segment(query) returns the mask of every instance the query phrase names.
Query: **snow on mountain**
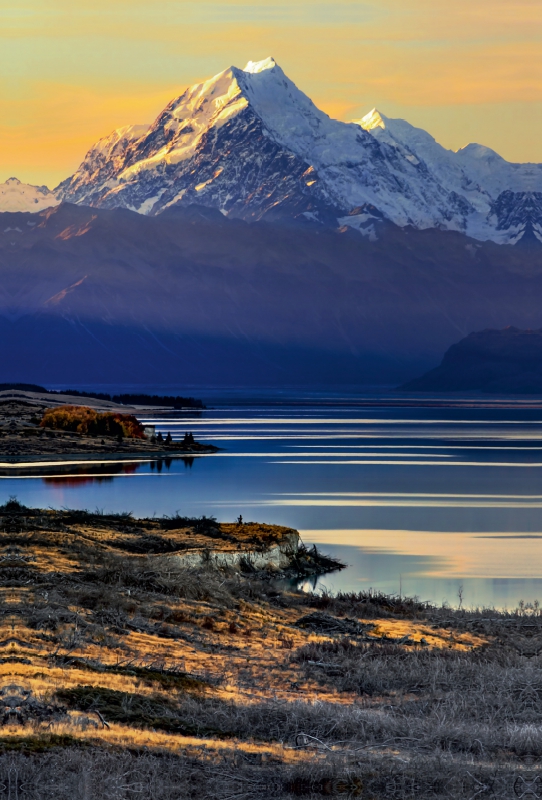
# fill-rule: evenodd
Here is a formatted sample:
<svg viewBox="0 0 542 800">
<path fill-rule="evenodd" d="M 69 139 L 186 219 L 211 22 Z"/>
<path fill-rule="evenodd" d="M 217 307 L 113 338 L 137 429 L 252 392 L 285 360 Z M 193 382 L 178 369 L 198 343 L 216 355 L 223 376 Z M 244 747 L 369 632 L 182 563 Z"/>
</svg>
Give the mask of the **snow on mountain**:
<svg viewBox="0 0 542 800">
<path fill-rule="evenodd" d="M 379 141 L 394 147 L 405 159 L 425 164 L 440 183 L 465 198 L 475 211 L 466 218 L 466 233 L 474 238 L 494 240 L 498 242 L 514 241 L 529 225 L 540 233 L 542 219 L 536 220 L 524 215 L 511 213 L 516 206 L 518 210 L 531 206 L 525 196 L 542 191 L 542 164 L 516 164 L 508 162 L 490 148 L 472 143 L 455 152 L 444 148 L 428 133 L 400 119 L 390 119 L 374 109 L 357 122 Z M 503 204 L 508 209 L 503 216 Z M 516 222 L 511 224 L 512 216 Z"/>
<path fill-rule="evenodd" d="M 58 205 L 60 201 L 56 197 L 56 195 L 45 186 L 35 186 L 23 183 L 13 176 L 0 185 L 0 212 L 37 212 L 50 207 Z"/>
<path fill-rule="evenodd" d="M 397 225 L 462 231 L 477 238 L 514 242 L 529 225 L 538 234 L 536 214 L 524 195 L 542 186 L 542 165 L 511 165 L 491 150 L 472 144 L 457 153 L 444 149 L 427 133 L 402 120 L 390 120 L 375 110 L 357 122 L 346 123 L 330 118 L 296 87 L 272 58 L 248 63 L 244 70 L 232 67 L 202 83 L 193 86 L 169 103 L 152 125 L 119 129 L 90 149 L 77 172 L 55 190 L 60 200 L 108 208 L 119 206 L 153 216 L 174 205 L 198 204 L 217 208 L 225 215 L 247 219 L 299 218 L 331 225 L 348 225 L 373 238 L 381 221 L 388 219 Z"/>
</svg>

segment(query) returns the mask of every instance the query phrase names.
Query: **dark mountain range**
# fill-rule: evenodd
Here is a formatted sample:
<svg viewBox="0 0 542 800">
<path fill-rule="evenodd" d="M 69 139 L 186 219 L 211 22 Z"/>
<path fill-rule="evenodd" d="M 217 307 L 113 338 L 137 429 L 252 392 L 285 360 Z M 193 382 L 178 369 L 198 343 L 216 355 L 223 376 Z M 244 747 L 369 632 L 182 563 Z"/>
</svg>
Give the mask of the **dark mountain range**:
<svg viewBox="0 0 542 800">
<path fill-rule="evenodd" d="M 431 367 L 450 344 L 476 327 L 542 327 L 542 312 L 538 301 L 542 288 L 542 249 L 476 242 L 459 233 L 430 229 L 421 231 L 382 221 L 384 235 L 374 242 L 349 228 L 327 229 L 225 218 L 218 210 L 194 206 L 168 209 L 157 216 L 145 216 L 123 209 L 99 209 L 64 204 L 37 214 L 5 213 L 0 215 L 0 360 L 2 381 L 46 383 L 136 383 L 242 385 L 399 383 Z"/>
<path fill-rule="evenodd" d="M 406 391 L 440 392 L 445 391 L 465 391 L 474 390 L 492 393 L 542 393 L 542 330 L 523 330 L 513 327 L 508 327 L 502 330 L 485 330 L 471 334 L 448 349 L 444 356 L 441 365 L 402 387 Z"/>
</svg>

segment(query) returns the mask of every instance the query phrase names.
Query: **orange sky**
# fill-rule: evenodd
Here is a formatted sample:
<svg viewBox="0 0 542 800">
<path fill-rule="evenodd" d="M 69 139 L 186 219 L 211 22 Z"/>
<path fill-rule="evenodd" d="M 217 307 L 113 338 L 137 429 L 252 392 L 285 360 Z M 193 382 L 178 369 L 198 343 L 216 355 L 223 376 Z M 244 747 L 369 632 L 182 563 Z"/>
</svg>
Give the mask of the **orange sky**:
<svg viewBox="0 0 542 800">
<path fill-rule="evenodd" d="M 208 77 L 233 64 L 237 66 L 272 55 L 295 82 L 325 111 L 342 119 L 358 118 L 376 105 L 387 116 L 400 116 L 430 131 L 442 144 L 455 149 L 473 140 L 491 146 L 509 160 L 542 161 L 542 3 L 538 0 L 419 0 L 259 0 L 76 0 L 0 0 L 0 181 L 14 175 L 25 181 L 53 186 L 75 169 L 91 144 L 117 126 L 152 121 L 167 101 L 193 82 Z"/>
</svg>

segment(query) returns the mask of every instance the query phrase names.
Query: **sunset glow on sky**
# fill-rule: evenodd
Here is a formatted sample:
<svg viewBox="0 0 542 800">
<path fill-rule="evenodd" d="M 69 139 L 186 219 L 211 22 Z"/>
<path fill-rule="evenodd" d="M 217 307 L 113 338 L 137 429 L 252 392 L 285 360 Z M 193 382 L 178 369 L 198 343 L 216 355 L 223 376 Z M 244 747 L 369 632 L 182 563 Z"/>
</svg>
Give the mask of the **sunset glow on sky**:
<svg viewBox="0 0 542 800">
<path fill-rule="evenodd" d="M 151 122 L 167 102 L 187 86 L 231 66 L 273 55 L 289 77 L 325 111 L 343 121 L 358 118 L 375 106 L 389 117 L 401 117 L 429 131 L 444 146 L 455 149 L 473 140 L 488 145 L 511 161 L 542 161 L 542 4 L 537 0 L 359 0 L 197 0 L 77 0 L 0 0 L 0 181 L 14 175 L 25 181 L 53 186 L 76 169 L 88 148 L 98 139 L 124 124 Z"/>
</svg>

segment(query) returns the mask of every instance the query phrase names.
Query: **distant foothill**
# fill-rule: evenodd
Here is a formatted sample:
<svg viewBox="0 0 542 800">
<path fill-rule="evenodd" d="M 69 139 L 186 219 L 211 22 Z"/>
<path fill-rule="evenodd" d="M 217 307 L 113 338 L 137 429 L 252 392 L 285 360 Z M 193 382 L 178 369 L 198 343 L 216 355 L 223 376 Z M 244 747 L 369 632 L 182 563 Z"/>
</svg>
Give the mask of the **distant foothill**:
<svg viewBox="0 0 542 800">
<path fill-rule="evenodd" d="M 542 330 L 521 330 L 515 327 L 508 327 L 502 330 L 486 330 L 472 333 L 449 348 L 439 366 L 420 377 L 409 382 L 400 388 L 405 391 L 430 392 L 452 392 L 475 391 L 504 394 L 542 394 Z"/>
</svg>

